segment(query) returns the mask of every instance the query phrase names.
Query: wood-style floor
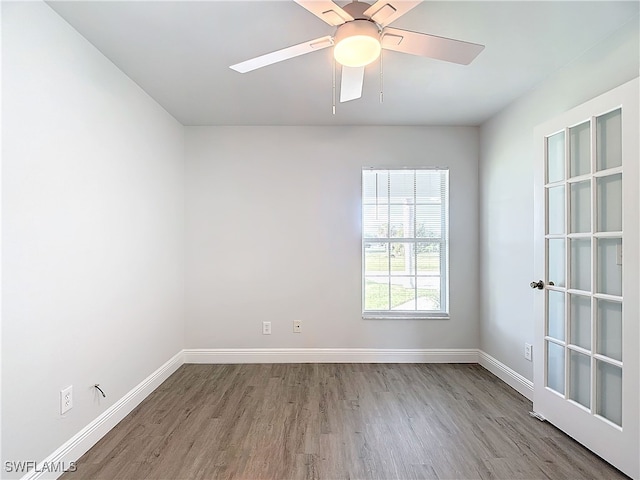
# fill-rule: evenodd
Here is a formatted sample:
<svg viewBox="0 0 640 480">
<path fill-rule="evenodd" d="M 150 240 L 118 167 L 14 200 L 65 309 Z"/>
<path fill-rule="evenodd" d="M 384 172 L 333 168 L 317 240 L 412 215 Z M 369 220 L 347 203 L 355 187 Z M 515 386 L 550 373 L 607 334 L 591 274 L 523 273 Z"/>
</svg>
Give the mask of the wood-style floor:
<svg viewBox="0 0 640 480">
<path fill-rule="evenodd" d="M 275 364 L 267 365 L 184 365 L 77 462 L 77 472 L 64 474 L 63 480 L 114 479 L 272 479 L 614 479 L 627 477 L 552 426 L 530 417 L 531 403 L 478 365 L 418 364 Z"/>
</svg>

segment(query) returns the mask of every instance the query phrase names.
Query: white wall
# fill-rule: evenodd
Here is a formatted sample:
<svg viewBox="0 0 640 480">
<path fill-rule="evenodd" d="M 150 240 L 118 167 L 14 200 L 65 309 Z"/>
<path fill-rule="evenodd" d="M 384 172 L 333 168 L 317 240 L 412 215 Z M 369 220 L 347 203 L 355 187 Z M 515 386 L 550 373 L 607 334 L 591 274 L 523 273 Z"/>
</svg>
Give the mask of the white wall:
<svg viewBox="0 0 640 480">
<path fill-rule="evenodd" d="M 2 3 L 3 66 L 2 105 L 3 167 L 2 252 L 3 274 L 2 373 L 2 461 L 21 460 L 40 461 L 183 348 L 183 242 L 184 208 L 183 127 L 46 5 L 40 2 Z M 59 390 L 69 385 L 74 386 L 74 408 L 64 416 L 59 415 Z M 99 382 L 109 396 L 100 400 L 91 385 Z"/>
<path fill-rule="evenodd" d="M 293 347 L 345 348 L 477 348 L 479 335 L 478 312 L 477 129 L 468 127 L 190 127 L 186 129 L 186 210 L 187 214 L 186 348 L 252 348 Z M 450 204 L 451 320 L 362 320 L 361 311 L 360 181 L 362 166 L 450 166 Z M 271 321 L 273 333 L 269 337 L 261 334 L 261 321 Z M 302 320 L 302 334 L 292 334 L 292 320 Z"/>
<path fill-rule="evenodd" d="M 532 381 L 532 364 L 523 358 L 524 342 L 533 343 L 534 328 L 533 303 L 535 292 L 530 289 L 529 282 L 539 279 L 533 277 L 533 184 L 534 160 L 533 130 L 535 126 L 639 75 L 639 47 L 638 18 L 636 17 L 602 43 L 589 51 L 480 127 L 480 187 L 481 329 L 481 349 Z"/>
</svg>

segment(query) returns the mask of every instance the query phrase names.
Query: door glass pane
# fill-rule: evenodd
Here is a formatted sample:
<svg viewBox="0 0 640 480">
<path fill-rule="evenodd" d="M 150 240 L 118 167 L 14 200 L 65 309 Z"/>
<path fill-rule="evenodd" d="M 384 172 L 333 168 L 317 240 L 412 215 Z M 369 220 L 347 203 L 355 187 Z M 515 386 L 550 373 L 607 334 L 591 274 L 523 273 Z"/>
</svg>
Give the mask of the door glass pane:
<svg viewBox="0 0 640 480">
<path fill-rule="evenodd" d="M 552 389 L 561 394 L 564 394 L 565 388 L 564 389 L 565 369 L 565 349 L 561 346 L 547 341 L 547 386 Z"/>
<path fill-rule="evenodd" d="M 571 269 L 570 288 L 580 290 L 591 291 L 591 239 L 570 239 L 571 257 Z"/>
<path fill-rule="evenodd" d="M 548 262 L 547 269 L 548 275 L 547 282 L 553 282 L 556 286 L 565 287 L 565 239 L 548 239 Z"/>
<path fill-rule="evenodd" d="M 597 159 L 596 159 L 598 171 L 610 168 L 621 166 L 622 162 L 621 110 L 619 109 L 597 118 L 597 125 L 596 129 L 597 135 Z"/>
<path fill-rule="evenodd" d="M 563 180 L 565 176 L 565 135 L 563 131 L 552 136 L 547 139 L 547 157 L 548 161 L 547 168 L 547 182 L 550 183 Z"/>
<path fill-rule="evenodd" d="M 570 392 L 569 397 L 573 400 L 588 408 L 590 407 L 591 372 L 591 357 L 574 351 L 570 351 L 570 367 L 569 374 Z"/>
<path fill-rule="evenodd" d="M 564 186 L 559 186 L 548 189 L 548 234 L 561 234 L 565 232 L 565 193 Z"/>
<path fill-rule="evenodd" d="M 618 238 L 603 238 L 597 240 L 597 292 L 601 293 L 622 296 L 622 267 L 621 263 L 622 243 L 622 239 Z"/>
<path fill-rule="evenodd" d="M 547 335 L 556 339 L 564 341 L 565 337 L 565 304 L 564 293 L 550 290 L 548 292 L 548 324 Z"/>
<path fill-rule="evenodd" d="M 602 300 L 597 300 L 597 352 L 601 354 L 617 360 L 622 361 L 622 303 Z"/>
<path fill-rule="evenodd" d="M 571 321 L 570 330 L 570 343 L 586 349 L 591 349 L 591 297 L 576 295 L 570 295 L 570 317 Z"/>
<path fill-rule="evenodd" d="M 622 425 L 622 369 L 614 365 L 601 361 L 597 361 L 596 380 L 596 413 L 620 426 Z"/>
<path fill-rule="evenodd" d="M 622 174 L 617 174 L 598 178 L 596 179 L 597 211 L 597 230 L 603 232 L 622 231 Z"/>
<path fill-rule="evenodd" d="M 570 190 L 571 194 L 570 198 L 571 228 L 571 233 L 582 233 L 591 231 L 591 195 L 590 180 L 571 184 Z"/>
<path fill-rule="evenodd" d="M 570 129 L 570 175 L 573 177 L 590 173 L 590 122 L 586 122 Z"/>
</svg>

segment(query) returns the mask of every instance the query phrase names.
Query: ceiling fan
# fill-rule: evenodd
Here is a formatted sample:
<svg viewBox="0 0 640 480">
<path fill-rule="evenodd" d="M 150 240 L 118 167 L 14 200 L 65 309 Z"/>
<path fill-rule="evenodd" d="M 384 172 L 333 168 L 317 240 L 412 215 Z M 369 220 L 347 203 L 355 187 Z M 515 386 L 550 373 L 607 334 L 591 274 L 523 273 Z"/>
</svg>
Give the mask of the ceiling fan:
<svg viewBox="0 0 640 480">
<path fill-rule="evenodd" d="M 375 61 L 383 49 L 432 58 L 465 65 L 471 63 L 484 48 L 484 45 L 394 28 L 386 26 L 419 4 L 423 0 L 378 0 L 373 5 L 355 0 L 342 8 L 330 0 L 294 0 L 300 5 L 330 25 L 337 28 L 334 34 L 311 40 L 241 62 L 229 67 L 237 72 L 244 73 L 298 56 L 333 46 L 335 60 L 342 65 L 340 96 L 340 102 L 350 101 L 361 97 L 364 77 L 365 66 Z"/>
</svg>

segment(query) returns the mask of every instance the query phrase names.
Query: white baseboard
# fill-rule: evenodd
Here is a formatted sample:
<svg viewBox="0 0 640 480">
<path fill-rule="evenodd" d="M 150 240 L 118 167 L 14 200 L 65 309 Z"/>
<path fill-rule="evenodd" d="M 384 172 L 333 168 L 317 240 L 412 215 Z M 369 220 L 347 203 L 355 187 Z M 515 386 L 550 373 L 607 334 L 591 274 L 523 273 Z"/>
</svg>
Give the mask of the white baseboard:
<svg viewBox="0 0 640 480">
<path fill-rule="evenodd" d="M 271 349 L 184 349 L 184 363 L 217 364 L 268 363 L 478 363 L 478 349 L 371 349 L 349 348 L 273 348 Z"/>
<path fill-rule="evenodd" d="M 478 350 L 478 363 L 490 372 L 502 380 L 521 394 L 533 402 L 533 382 L 524 377 L 482 350 Z"/>
<path fill-rule="evenodd" d="M 94 445 L 184 363 L 216 364 L 269 363 L 478 363 L 527 398 L 533 399 L 533 383 L 483 351 L 475 349 L 386 349 L 332 348 L 275 348 L 271 349 L 185 349 L 178 353 L 40 463 L 52 465 L 62 464 L 67 465 L 76 461 Z M 62 472 L 31 471 L 20 480 L 34 480 L 55 479 L 61 476 Z"/>
<path fill-rule="evenodd" d="M 127 415 L 184 363 L 182 350 L 163 365 L 155 371 L 70 439 L 40 463 L 44 464 L 55 465 L 61 464 L 69 466 L 71 462 L 75 462 L 123 419 Z M 21 480 L 34 480 L 55 479 L 61 476 L 63 472 L 30 471 Z"/>
</svg>

